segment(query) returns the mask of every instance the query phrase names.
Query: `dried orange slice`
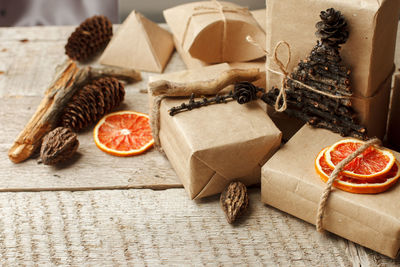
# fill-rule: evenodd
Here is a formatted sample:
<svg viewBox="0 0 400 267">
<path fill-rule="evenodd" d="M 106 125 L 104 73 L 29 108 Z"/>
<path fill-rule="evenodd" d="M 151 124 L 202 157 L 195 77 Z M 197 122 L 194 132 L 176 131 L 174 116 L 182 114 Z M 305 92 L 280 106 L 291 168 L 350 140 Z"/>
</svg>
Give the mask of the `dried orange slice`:
<svg viewBox="0 0 400 267">
<path fill-rule="evenodd" d="M 110 154 L 117 156 L 130 156 L 142 153 L 154 145 L 154 143 L 149 122 L 149 116 L 138 112 L 130 111 L 120 111 L 118 112 L 110 113 L 102 118 L 97 124 L 94 129 L 94 140 L 98 148 Z"/>
<path fill-rule="evenodd" d="M 395 162 L 395 158 L 391 151 L 385 149 L 381 149 L 371 146 L 345 166 L 343 172 L 346 175 L 355 179 L 368 180 L 385 175 L 393 166 Z M 325 153 L 326 163 L 333 169 L 341 161 L 364 144 L 364 142 L 356 139 L 344 139 L 332 145 Z"/>
<path fill-rule="evenodd" d="M 335 180 L 333 184 L 335 187 L 348 192 L 362 194 L 375 194 L 383 192 L 388 189 L 397 182 L 400 175 L 400 168 L 399 163 L 396 159 L 394 164 L 391 168 L 383 177 L 378 178 L 374 178 L 370 180 L 363 180 L 355 179 L 346 175 L 342 173 L 339 174 L 337 179 Z M 326 182 L 328 181 L 329 177 L 333 170 L 331 168 L 328 164 L 325 157 L 327 149 L 329 151 L 329 147 L 322 150 L 318 155 L 315 161 L 315 167 L 317 172 L 323 181 Z"/>
</svg>

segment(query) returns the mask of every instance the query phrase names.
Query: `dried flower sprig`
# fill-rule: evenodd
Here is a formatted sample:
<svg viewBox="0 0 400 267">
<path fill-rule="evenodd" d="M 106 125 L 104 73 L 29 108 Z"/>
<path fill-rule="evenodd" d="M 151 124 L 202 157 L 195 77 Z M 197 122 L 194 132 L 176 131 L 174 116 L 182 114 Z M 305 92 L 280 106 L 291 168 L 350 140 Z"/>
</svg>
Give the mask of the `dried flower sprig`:
<svg viewBox="0 0 400 267">
<path fill-rule="evenodd" d="M 239 82 L 234 85 L 234 90 L 229 92 L 227 95 L 217 95 L 211 98 L 203 97 L 202 100 L 195 100 L 195 96 L 193 93 L 191 96 L 188 103 L 183 103 L 179 106 L 172 107 L 169 111 L 169 115 L 173 116 L 178 113 L 191 110 L 197 108 L 213 104 L 226 103 L 230 101 L 236 100 L 239 104 L 243 104 L 259 98 L 260 96 L 265 94 L 265 89 L 260 88 L 249 82 Z"/>
</svg>

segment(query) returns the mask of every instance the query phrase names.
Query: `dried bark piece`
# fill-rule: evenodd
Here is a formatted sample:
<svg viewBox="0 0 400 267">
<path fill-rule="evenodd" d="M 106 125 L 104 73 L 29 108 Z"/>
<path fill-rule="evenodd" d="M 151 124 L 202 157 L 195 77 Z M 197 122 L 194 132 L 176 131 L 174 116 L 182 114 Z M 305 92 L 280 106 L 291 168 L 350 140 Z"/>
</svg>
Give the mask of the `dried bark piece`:
<svg viewBox="0 0 400 267">
<path fill-rule="evenodd" d="M 248 198 L 247 189 L 245 185 L 239 181 L 235 181 L 230 183 L 224 190 L 221 194 L 220 200 L 221 206 L 226 216 L 228 223 L 232 224 L 240 215 L 244 213 L 248 206 L 248 202 L 249 202 Z"/>
<path fill-rule="evenodd" d="M 42 162 L 47 165 L 53 165 L 71 158 L 76 151 L 79 145 L 79 142 L 75 133 L 70 130 L 72 129 L 62 127 L 58 127 L 53 130 L 46 135 L 43 140 L 40 152 L 40 157 Z"/>
<path fill-rule="evenodd" d="M 104 16 L 94 16 L 87 19 L 78 26 L 69 38 L 67 43 L 65 47 L 65 52 L 71 59 L 79 61 L 83 61 L 87 60 L 93 56 L 105 47 L 111 39 L 112 35 L 112 24 L 108 18 Z"/>
</svg>

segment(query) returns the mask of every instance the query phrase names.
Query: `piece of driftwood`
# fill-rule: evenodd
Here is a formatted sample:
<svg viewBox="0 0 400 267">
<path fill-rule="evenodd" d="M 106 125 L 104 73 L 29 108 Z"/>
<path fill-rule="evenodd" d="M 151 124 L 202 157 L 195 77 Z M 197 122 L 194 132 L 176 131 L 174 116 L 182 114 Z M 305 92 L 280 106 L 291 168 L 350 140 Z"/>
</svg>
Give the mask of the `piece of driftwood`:
<svg viewBox="0 0 400 267">
<path fill-rule="evenodd" d="M 257 80 L 261 78 L 261 71 L 257 68 L 253 68 L 251 69 L 230 69 L 222 72 L 220 76 L 216 79 L 202 81 L 198 81 L 182 83 L 178 83 L 170 81 L 164 80 L 160 80 L 149 83 L 149 89 L 154 96 L 164 95 L 169 96 L 190 96 L 191 94 L 200 95 L 214 95 L 227 86 L 238 82 L 247 81 L 251 82 Z"/>
<path fill-rule="evenodd" d="M 41 144 L 42 138 L 50 131 L 56 127 L 61 113 L 72 96 L 83 84 L 87 83 L 89 79 L 107 76 L 115 76 L 130 81 L 141 78 L 138 72 L 129 70 L 110 68 L 106 68 L 102 69 L 86 67 L 79 68 L 73 61 L 68 60 L 56 70 L 56 74 L 54 80 L 46 91 L 44 96 L 35 113 L 14 142 L 8 153 L 10 160 L 15 163 L 19 163 L 30 157 Z"/>
</svg>

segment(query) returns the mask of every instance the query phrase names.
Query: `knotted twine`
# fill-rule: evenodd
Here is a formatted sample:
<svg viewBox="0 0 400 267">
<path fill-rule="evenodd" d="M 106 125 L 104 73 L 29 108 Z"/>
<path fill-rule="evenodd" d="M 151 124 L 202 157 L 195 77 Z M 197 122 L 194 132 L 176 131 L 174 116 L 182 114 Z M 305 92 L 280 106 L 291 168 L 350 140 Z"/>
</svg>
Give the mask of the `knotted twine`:
<svg viewBox="0 0 400 267">
<path fill-rule="evenodd" d="M 333 183 L 337 178 L 341 171 L 343 171 L 344 167 L 349 163 L 355 158 L 362 153 L 368 148 L 373 145 L 380 145 L 381 141 L 377 138 L 373 138 L 366 142 L 355 151 L 348 156 L 339 163 L 335 168 L 331 174 L 327 182 L 324 190 L 320 198 L 317 214 L 316 228 L 318 232 L 323 232 L 323 218 L 328 198 L 331 192 Z"/>
<path fill-rule="evenodd" d="M 198 15 L 211 14 L 220 13 L 222 17 L 223 25 L 222 37 L 221 54 L 221 61 L 224 61 L 225 51 L 225 47 L 227 35 L 227 21 L 225 13 L 236 13 L 244 15 L 249 15 L 250 13 L 247 8 L 238 7 L 232 8 L 224 6 L 217 0 L 213 0 L 209 3 L 215 3 L 216 7 L 204 6 L 198 6 L 194 7 L 194 11 L 190 16 L 187 21 L 184 32 L 182 37 L 181 46 L 183 47 L 186 40 L 187 35 L 189 27 L 193 17 Z"/>
<path fill-rule="evenodd" d="M 281 85 L 279 89 L 279 93 L 274 106 L 275 111 L 280 112 L 284 112 L 287 108 L 287 101 L 286 90 L 287 81 L 290 80 L 295 83 L 305 88 L 318 94 L 337 99 L 348 99 L 352 97 L 348 96 L 343 96 L 331 94 L 317 89 L 301 82 L 289 76 L 288 66 L 291 60 L 291 48 L 289 44 L 285 41 L 279 41 L 274 48 L 273 53 L 273 61 L 278 67 L 280 71 L 274 70 L 268 66 L 265 68 L 270 72 L 282 76 Z M 288 55 L 286 63 L 284 63 L 279 59 L 278 54 L 278 49 L 283 45 L 287 46 Z M 261 45 L 254 41 L 254 40 L 251 36 L 247 36 L 246 39 L 248 42 L 256 46 L 263 51 L 267 56 L 271 57 L 270 53 L 264 49 Z M 283 103 L 281 107 L 279 107 L 279 102 L 282 100 Z"/>
</svg>

